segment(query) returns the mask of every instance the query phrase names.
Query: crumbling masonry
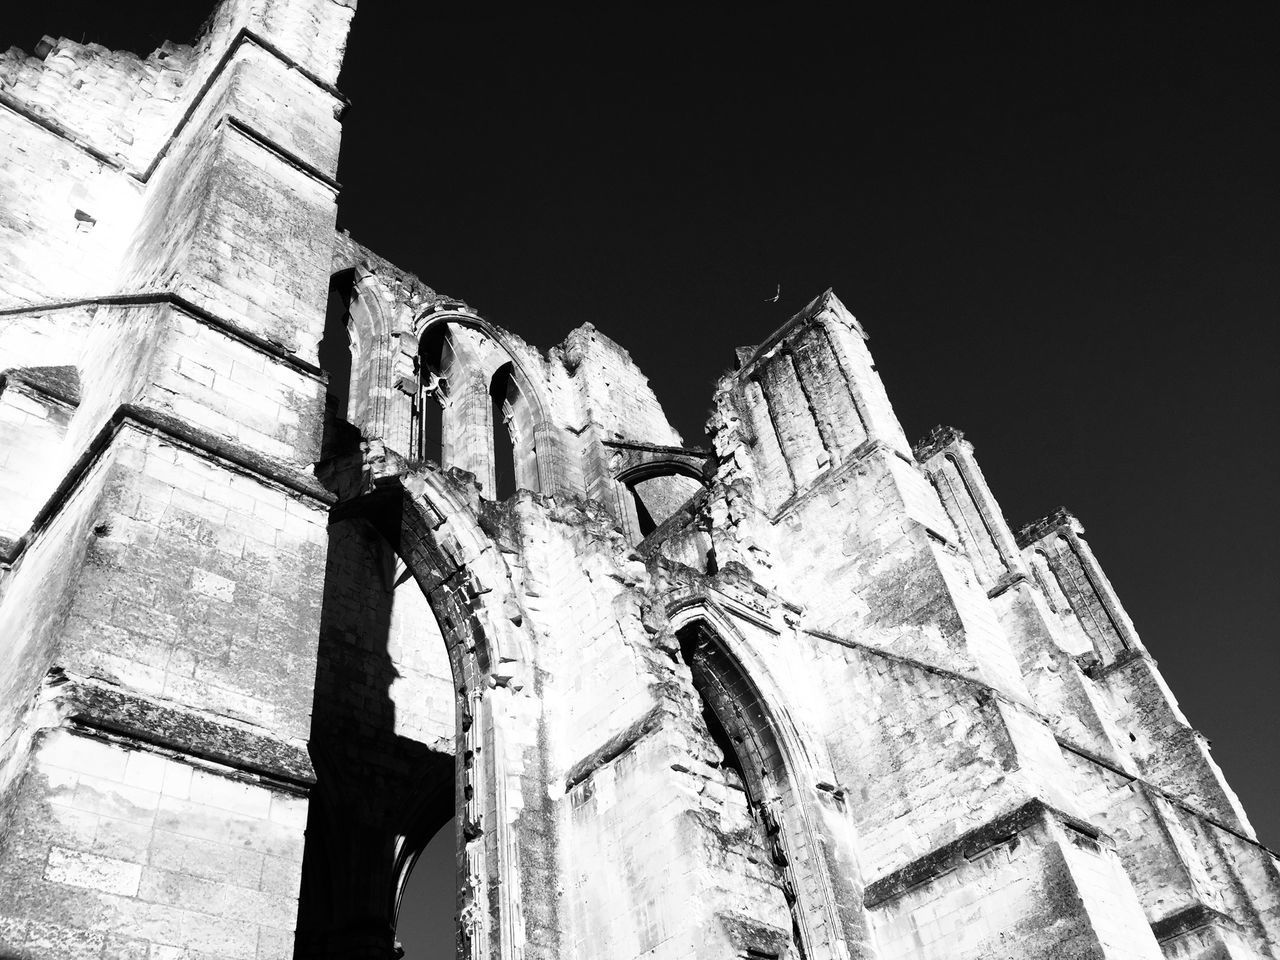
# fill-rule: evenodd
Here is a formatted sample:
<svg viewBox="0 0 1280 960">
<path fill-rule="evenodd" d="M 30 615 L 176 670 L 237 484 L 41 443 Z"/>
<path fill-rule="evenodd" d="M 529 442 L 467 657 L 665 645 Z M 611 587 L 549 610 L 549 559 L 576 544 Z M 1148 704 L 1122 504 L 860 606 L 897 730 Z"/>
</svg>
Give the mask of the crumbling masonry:
<svg viewBox="0 0 1280 960">
<path fill-rule="evenodd" d="M 4 958 L 392 958 L 403 881 L 426 840 L 457 812 L 458 956 L 469 958 L 1246 958 L 1280 957 L 1280 876 L 1197 733 L 1187 724 L 1072 516 L 1060 510 L 1016 532 L 1008 526 L 963 435 L 940 427 L 913 448 L 903 435 L 856 320 L 830 291 L 818 297 L 718 382 L 707 448 L 684 446 L 625 350 L 588 324 L 545 354 L 334 231 L 342 95 L 334 86 L 355 0 L 224 0 L 195 47 L 167 45 L 146 58 L 56 39 L 0 57 L 0 950 Z"/>
</svg>

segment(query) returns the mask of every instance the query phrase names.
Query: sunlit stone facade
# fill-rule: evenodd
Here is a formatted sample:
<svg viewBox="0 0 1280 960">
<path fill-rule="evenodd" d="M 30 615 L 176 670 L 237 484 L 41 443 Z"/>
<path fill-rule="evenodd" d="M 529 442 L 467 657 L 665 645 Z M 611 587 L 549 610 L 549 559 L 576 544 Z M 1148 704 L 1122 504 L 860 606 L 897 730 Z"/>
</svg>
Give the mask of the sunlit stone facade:
<svg viewBox="0 0 1280 960">
<path fill-rule="evenodd" d="M 706 447 L 683 443 L 624 348 L 588 324 L 542 351 L 334 230 L 343 97 L 335 86 L 354 1 L 224 0 L 195 47 L 167 45 L 146 59 L 58 39 L 0 57 L 0 957 L 12 958 L 392 958 L 404 878 L 429 837 L 457 815 L 459 957 L 517 958 L 1259 958 L 1280 956 L 1280 876 L 1199 736 L 1182 715 L 1072 515 L 1060 510 L 1016 531 L 1008 525 L 962 433 L 941 427 L 913 447 L 904 436 L 855 318 L 831 291 L 819 296 L 718 382 Z"/>
</svg>

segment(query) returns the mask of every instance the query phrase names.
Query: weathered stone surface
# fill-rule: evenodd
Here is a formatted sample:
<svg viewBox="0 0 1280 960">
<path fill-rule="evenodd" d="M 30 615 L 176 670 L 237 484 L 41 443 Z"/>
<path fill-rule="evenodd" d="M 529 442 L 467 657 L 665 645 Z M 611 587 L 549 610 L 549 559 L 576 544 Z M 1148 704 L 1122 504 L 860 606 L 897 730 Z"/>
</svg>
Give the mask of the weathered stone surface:
<svg viewBox="0 0 1280 960">
<path fill-rule="evenodd" d="M 682 442 L 625 349 L 589 323 L 544 352 L 334 230 L 342 95 L 333 89 L 354 4 L 332 0 L 223 0 L 194 47 L 167 45 L 146 58 L 56 39 L 0 58 L 0 446 L 0 956 L 28 958 L 390 958 L 404 880 L 430 837 L 456 815 L 458 951 L 465 958 L 1199 958 L 1280 956 L 1280 874 L 1198 735 L 1182 714 L 1072 515 L 1058 510 L 1014 535 L 961 432 L 940 426 L 912 450 L 872 362 L 862 326 L 829 290 L 755 348 L 717 386 L 707 448 Z"/>
</svg>

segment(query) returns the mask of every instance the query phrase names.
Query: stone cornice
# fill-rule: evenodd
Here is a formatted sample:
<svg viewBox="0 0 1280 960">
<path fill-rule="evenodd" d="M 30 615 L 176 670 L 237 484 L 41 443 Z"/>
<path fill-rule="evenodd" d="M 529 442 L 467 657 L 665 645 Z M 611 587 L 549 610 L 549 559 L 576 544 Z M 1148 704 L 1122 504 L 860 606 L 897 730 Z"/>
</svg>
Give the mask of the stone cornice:
<svg viewBox="0 0 1280 960">
<path fill-rule="evenodd" d="M 290 366 L 316 380 L 324 381 L 326 374 L 318 366 L 302 359 L 281 345 L 216 314 L 176 293 L 160 291 L 103 295 L 95 297 L 0 308 L 0 317 L 43 314 L 84 307 L 166 305 L 185 313 L 203 325 L 216 330 L 237 341 Z"/>
<path fill-rule="evenodd" d="M 315 775 L 305 746 L 227 719 L 191 709 L 190 705 L 170 704 L 115 685 L 85 678 L 71 677 L 55 667 L 46 678 L 46 686 L 70 728 L 95 736 L 126 739 L 130 746 L 171 754 L 180 759 L 196 758 L 230 767 L 239 779 L 266 780 L 270 786 L 304 795 L 315 782 Z"/>
<path fill-rule="evenodd" d="M 243 445 L 192 425 L 172 415 L 135 404 L 122 404 L 98 432 L 36 515 L 27 533 L 0 557 L 0 563 L 14 565 L 33 540 L 53 519 L 108 448 L 115 435 L 127 424 L 133 424 L 145 430 L 152 430 L 208 459 L 222 461 L 259 479 L 276 485 L 321 504 L 330 505 L 337 499 L 311 475 L 294 466 L 255 452 Z"/>
</svg>

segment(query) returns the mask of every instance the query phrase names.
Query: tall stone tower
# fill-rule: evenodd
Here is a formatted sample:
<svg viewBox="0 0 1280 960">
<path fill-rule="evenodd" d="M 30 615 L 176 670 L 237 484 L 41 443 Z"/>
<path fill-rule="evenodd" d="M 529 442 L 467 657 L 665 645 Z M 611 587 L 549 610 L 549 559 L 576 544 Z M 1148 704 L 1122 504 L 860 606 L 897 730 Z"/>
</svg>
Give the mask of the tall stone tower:
<svg viewBox="0 0 1280 960">
<path fill-rule="evenodd" d="M 223 0 L 195 47 L 166 45 L 146 59 L 57 39 L 0 58 L 0 918 L 2 958 L 392 959 L 403 881 L 429 837 L 457 816 L 458 956 L 473 960 L 1087 958 L 1280 958 L 1280 875 L 1197 733 L 1187 724 L 1072 515 L 1060 510 L 1015 532 L 1006 522 L 963 435 L 943 427 L 910 446 L 874 368 L 863 329 L 832 292 L 823 293 L 719 381 L 707 448 L 684 445 L 624 349 L 588 324 L 544 353 L 334 230 L 342 95 L 334 86 L 355 0 Z"/>
</svg>

